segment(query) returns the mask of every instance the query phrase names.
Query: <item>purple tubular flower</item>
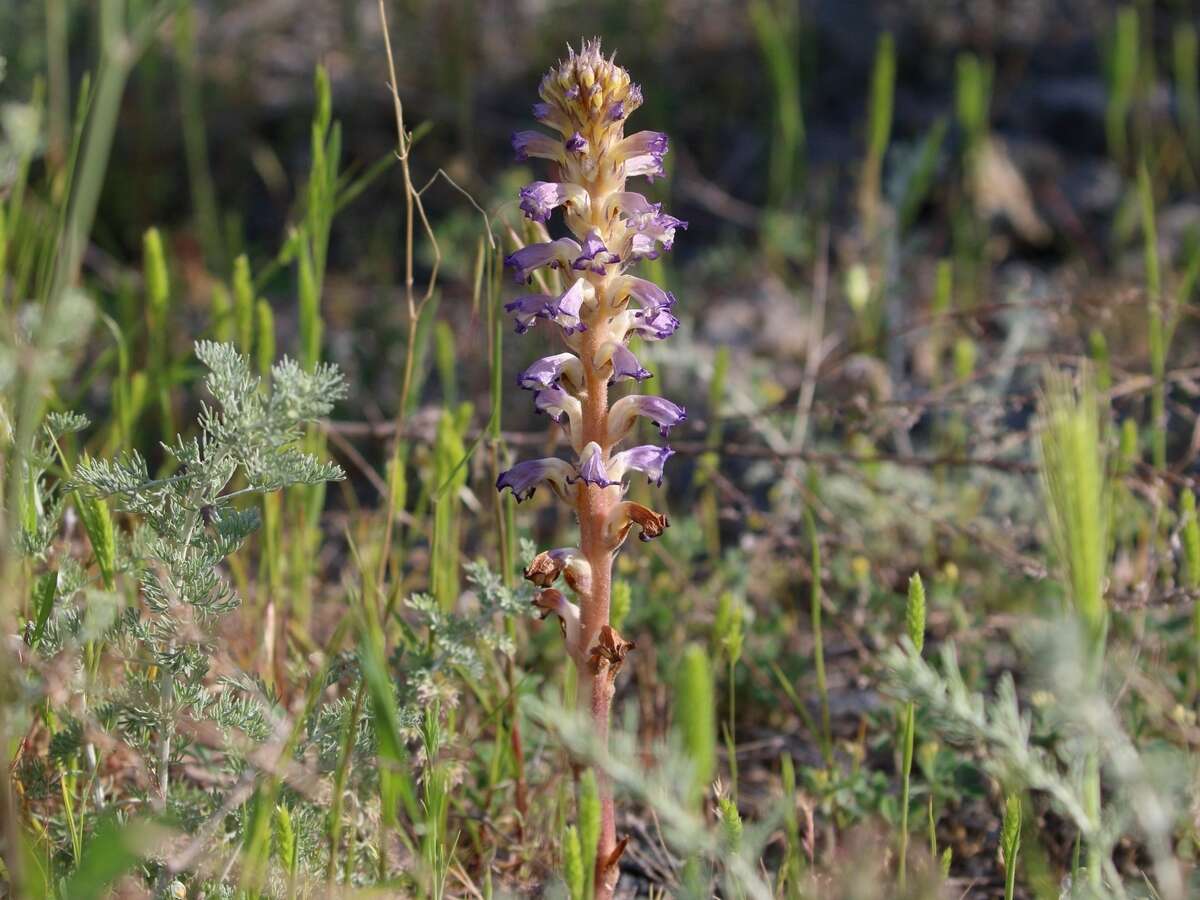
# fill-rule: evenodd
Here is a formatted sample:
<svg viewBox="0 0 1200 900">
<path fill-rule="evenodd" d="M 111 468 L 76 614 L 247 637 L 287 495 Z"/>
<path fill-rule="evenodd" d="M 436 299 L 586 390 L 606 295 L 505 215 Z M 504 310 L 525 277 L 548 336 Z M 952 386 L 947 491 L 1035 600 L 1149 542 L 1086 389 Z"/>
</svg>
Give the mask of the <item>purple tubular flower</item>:
<svg viewBox="0 0 1200 900">
<path fill-rule="evenodd" d="M 583 278 L 579 278 L 551 304 L 546 309 L 547 316 L 561 326 L 566 334 L 572 334 L 577 331 L 586 331 L 586 325 L 580 319 L 580 313 L 585 297 L 585 288 L 589 285 Z"/>
<path fill-rule="evenodd" d="M 562 151 L 560 142 L 540 132 L 531 130 L 514 132 L 511 137 L 511 141 L 517 161 L 523 161 L 531 157 L 542 158 L 557 161 L 562 160 Z"/>
<path fill-rule="evenodd" d="M 566 150 L 576 155 L 582 155 L 586 153 L 588 148 L 588 142 L 579 131 L 575 131 L 566 141 L 564 145 Z"/>
<path fill-rule="evenodd" d="M 501 474 L 497 480 L 496 485 L 498 491 L 509 488 L 518 502 L 532 497 L 539 483 L 547 483 L 560 496 L 564 496 L 568 485 L 575 480 L 575 468 L 565 461 L 557 458 L 543 458 L 520 462 Z"/>
<path fill-rule="evenodd" d="M 561 238 L 554 241 L 532 244 L 526 246 L 516 251 L 505 259 L 505 266 L 514 270 L 515 279 L 519 284 L 528 281 L 533 270 L 546 265 L 556 268 L 566 264 L 568 260 L 577 257 L 581 249 L 577 242 L 569 238 Z"/>
<path fill-rule="evenodd" d="M 676 228 L 687 229 L 687 222 L 665 213 L 657 213 L 649 216 L 644 216 L 634 222 L 632 226 L 636 232 L 631 236 L 629 257 L 634 260 L 645 258 L 652 259 L 657 258 L 659 254 L 656 243 L 661 243 L 663 250 L 670 250 L 673 245 Z"/>
<path fill-rule="evenodd" d="M 638 132 L 625 138 L 617 147 L 617 152 L 625 154 L 626 158 L 643 154 L 651 154 L 656 155 L 660 158 L 668 152 L 668 139 L 665 133 L 646 130 Z"/>
<path fill-rule="evenodd" d="M 605 274 L 605 265 L 621 261 L 619 255 L 610 251 L 605 245 L 596 231 L 592 230 L 587 234 L 582 247 L 573 264 L 573 268 L 577 270 L 589 270 L 598 274 Z"/>
<path fill-rule="evenodd" d="M 628 178 L 643 175 L 652 183 L 656 177 L 663 177 L 665 173 L 662 157 L 651 154 L 642 154 L 628 159 L 625 164 L 625 174 Z"/>
<path fill-rule="evenodd" d="M 607 115 L 610 121 L 618 121 L 626 117 L 624 101 L 616 101 L 610 105 Z"/>
<path fill-rule="evenodd" d="M 542 124 L 553 128 L 563 133 L 569 130 L 569 124 L 561 112 L 552 104 L 543 102 L 533 104 L 532 111 L 533 117 Z"/>
<path fill-rule="evenodd" d="M 683 421 L 687 416 L 684 408 L 662 397 L 653 395 L 631 395 L 619 399 L 610 409 L 609 430 L 609 440 L 615 442 L 625 436 L 632 427 L 636 416 L 646 417 L 659 426 L 660 436 L 667 438 L 671 428 Z"/>
<path fill-rule="evenodd" d="M 517 385 L 523 389 L 534 390 L 557 386 L 562 378 L 578 386 L 584 382 L 581 363 L 575 355 L 567 352 L 538 359 L 518 376 Z"/>
<path fill-rule="evenodd" d="M 634 276 L 626 275 L 621 282 L 621 290 L 625 292 L 628 297 L 639 302 L 644 315 L 662 309 L 669 309 L 675 304 L 676 300 L 672 293 L 666 291 L 651 281 Z"/>
<path fill-rule="evenodd" d="M 608 468 L 611 476 L 619 480 L 627 470 L 636 470 L 645 473 L 649 482 L 661 487 L 665 462 L 675 451 L 668 447 L 661 447 L 654 445 L 640 445 L 616 454 L 612 457 Z"/>
<path fill-rule="evenodd" d="M 537 411 L 548 415 L 559 424 L 564 424 L 564 415 L 569 423 L 577 423 L 581 414 L 581 405 L 579 400 L 558 386 L 540 389 L 534 393 L 534 403 Z"/>
<path fill-rule="evenodd" d="M 582 279 L 576 279 L 568 289 L 558 296 L 543 294 L 525 295 L 505 304 L 505 310 L 513 315 L 517 334 L 523 334 L 529 330 L 535 318 L 549 319 L 562 327 L 565 334 L 569 335 L 586 329 L 586 325 L 580 320 L 580 312 L 586 297 L 586 289 L 590 286 Z"/>
<path fill-rule="evenodd" d="M 626 256 L 633 261 L 644 259 L 656 259 L 659 255 L 656 243 L 652 237 L 636 231 L 628 240 Z"/>
<path fill-rule="evenodd" d="M 580 454 L 580 461 L 578 466 L 579 480 L 602 488 L 610 486 L 618 482 L 609 479 L 608 474 L 602 459 L 602 453 L 598 444 L 594 441 L 588 443 Z"/>
<path fill-rule="evenodd" d="M 642 194 L 635 192 L 618 192 L 610 196 L 607 205 L 608 209 L 613 209 L 629 217 L 638 217 L 658 214 L 661 210 L 661 203 L 655 203 L 647 200 Z"/>
<path fill-rule="evenodd" d="M 553 209 L 561 205 L 568 205 L 579 202 L 585 202 L 588 196 L 585 189 L 576 184 L 536 181 L 520 190 L 520 209 L 532 221 L 547 222 Z"/>
<path fill-rule="evenodd" d="M 565 412 L 563 408 L 564 399 L 568 396 L 561 388 L 555 386 L 534 392 L 534 402 L 537 412 L 549 415 L 552 419 L 561 424 Z"/>
<path fill-rule="evenodd" d="M 535 318 L 546 316 L 548 307 L 555 301 L 551 295 L 543 294 L 534 294 L 520 297 L 513 301 L 506 303 L 504 307 L 505 311 L 513 315 L 516 333 L 523 334 L 529 330 Z"/>
<path fill-rule="evenodd" d="M 628 330 L 648 340 L 663 340 L 674 334 L 680 324 L 678 319 L 665 308 L 661 307 L 643 312 L 637 311 L 632 314 L 632 324 Z"/>
<path fill-rule="evenodd" d="M 646 175 L 650 181 L 664 174 L 663 158 L 669 148 L 666 134 L 650 131 L 642 131 L 625 138 L 617 147 L 617 153 L 625 158 L 625 176 Z"/>
<path fill-rule="evenodd" d="M 612 374 L 608 383 L 612 384 L 624 380 L 631 379 L 640 382 L 652 377 L 651 373 L 641 366 L 636 356 L 622 343 L 616 343 L 612 345 L 611 356 Z"/>
</svg>

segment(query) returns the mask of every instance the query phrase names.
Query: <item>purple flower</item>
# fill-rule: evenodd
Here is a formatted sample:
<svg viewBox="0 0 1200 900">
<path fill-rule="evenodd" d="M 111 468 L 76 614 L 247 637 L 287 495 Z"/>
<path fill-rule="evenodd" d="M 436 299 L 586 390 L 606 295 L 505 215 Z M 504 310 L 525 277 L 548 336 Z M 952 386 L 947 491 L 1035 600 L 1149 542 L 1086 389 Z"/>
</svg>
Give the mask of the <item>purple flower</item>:
<svg viewBox="0 0 1200 900">
<path fill-rule="evenodd" d="M 517 161 L 523 161 L 531 157 L 542 158 L 557 161 L 562 161 L 562 151 L 560 142 L 538 131 L 520 131 L 512 133 L 511 140 Z"/>
<path fill-rule="evenodd" d="M 568 395 L 560 388 L 556 386 L 534 392 L 534 404 L 537 412 L 546 414 L 556 422 L 561 423 L 564 415 L 562 402 Z"/>
<path fill-rule="evenodd" d="M 617 152 L 623 154 L 626 158 L 638 155 L 647 154 L 656 155 L 660 158 L 668 152 L 668 139 L 665 133 L 646 130 L 638 132 L 625 138 L 617 147 Z"/>
<path fill-rule="evenodd" d="M 541 123 L 562 132 L 568 131 L 569 126 L 561 111 L 554 105 L 545 102 L 533 103 L 532 111 L 533 117 Z"/>
<path fill-rule="evenodd" d="M 565 461 L 557 458 L 543 458 L 520 462 L 501 474 L 497 480 L 496 485 L 498 491 L 509 488 L 518 502 L 532 497 L 539 483 L 546 483 L 563 498 L 568 486 L 575 478 L 575 468 Z"/>
<path fill-rule="evenodd" d="M 588 443 L 580 454 L 580 461 L 578 466 L 579 480 L 603 488 L 613 485 L 617 481 L 610 480 L 603 462 L 601 449 L 595 441 Z"/>
<path fill-rule="evenodd" d="M 505 311 L 513 315 L 516 333 L 522 334 L 528 331 L 536 317 L 546 317 L 546 310 L 554 299 L 551 295 L 543 294 L 534 294 L 520 297 L 504 305 Z"/>
<path fill-rule="evenodd" d="M 610 121 L 618 121 L 626 117 L 624 101 L 616 101 L 610 105 L 607 116 Z"/>
<path fill-rule="evenodd" d="M 642 131 L 625 138 L 617 147 L 617 152 L 625 159 L 625 173 L 627 177 L 646 175 L 650 181 L 664 174 L 663 157 L 669 148 L 666 135 L 658 132 Z"/>
<path fill-rule="evenodd" d="M 610 384 L 629 379 L 640 382 L 652 377 L 651 373 L 641 366 L 635 355 L 621 342 L 611 344 L 610 359 L 612 366 L 612 374 L 609 381 Z"/>
<path fill-rule="evenodd" d="M 659 253 L 655 243 L 661 243 L 663 250 L 672 249 L 676 228 L 687 229 L 687 222 L 665 213 L 657 213 L 632 220 L 628 223 L 634 230 L 629 242 L 629 251 L 626 256 L 632 260 L 657 258 Z"/>
<path fill-rule="evenodd" d="M 625 165 L 625 173 L 627 177 L 645 175 L 651 183 L 657 177 L 665 176 L 665 170 L 661 157 L 645 154 L 629 158 Z"/>
<path fill-rule="evenodd" d="M 628 331 L 638 335 L 648 340 L 662 340 L 671 336 L 677 330 L 680 321 L 663 306 L 652 310 L 627 312 L 629 319 Z"/>
<path fill-rule="evenodd" d="M 653 238 L 641 233 L 635 232 L 629 237 L 627 243 L 626 258 L 632 261 L 644 259 L 656 259 L 659 255 L 656 244 Z"/>
<path fill-rule="evenodd" d="M 569 238 L 561 238 L 553 241 L 531 244 L 516 251 L 505 259 L 505 266 L 514 270 L 515 279 L 518 283 L 527 282 L 534 269 L 548 265 L 554 268 L 567 265 L 570 260 L 577 257 L 581 249 L 577 242 Z"/>
<path fill-rule="evenodd" d="M 667 447 L 661 447 L 654 445 L 640 445 L 616 454 L 612 457 L 608 469 L 612 478 L 619 480 L 627 470 L 636 470 L 645 473 L 649 481 L 661 487 L 665 462 L 675 451 Z"/>
<path fill-rule="evenodd" d="M 579 131 L 575 131 L 566 141 L 564 146 L 570 152 L 576 155 L 585 155 L 588 149 L 588 142 Z"/>
<path fill-rule="evenodd" d="M 634 276 L 625 276 L 621 282 L 620 289 L 626 293 L 631 299 L 637 300 L 645 314 L 662 309 L 670 309 L 676 301 L 672 293 L 666 291 L 651 281 Z"/>
<path fill-rule="evenodd" d="M 514 316 L 517 334 L 522 334 L 528 331 L 535 318 L 543 318 L 551 320 L 560 325 L 566 334 L 586 330 L 586 325 L 580 321 L 579 314 L 590 285 L 582 279 L 576 279 L 563 293 L 557 296 L 542 294 L 525 295 L 505 304 L 505 310 Z"/>
<path fill-rule="evenodd" d="M 662 397 L 651 395 L 631 395 L 619 399 L 611 408 L 609 418 L 609 440 L 614 443 L 624 437 L 632 427 L 637 416 L 646 417 L 659 426 L 660 436 L 667 438 L 671 428 L 683 421 L 686 417 L 685 409 Z"/>
<path fill-rule="evenodd" d="M 536 181 L 520 190 L 520 207 L 525 216 L 534 221 L 547 222 L 553 209 L 561 205 L 579 204 L 582 208 L 586 205 L 588 194 L 584 188 L 577 184 Z"/>
<path fill-rule="evenodd" d="M 560 387 L 555 386 L 534 392 L 534 403 L 537 411 L 548 415 L 557 423 L 566 427 L 569 433 L 578 433 L 581 419 L 581 405 L 579 400 L 569 394 Z"/>
<path fill-rule="evenodd" d="M 581 251 L 576 257 L 572 267 L 577 270 L 589 270 L 598 274 L 604 274 L 606 264 L 619 262 L 620 256 L 608 250 L 596 231 L 592 230 L 588 234 L 584 241 Z"/>
<path fill-rule="evenodd" d="M 618 192 L 610 195 L 605 208 L 610 211 L 615 210 L 628 217 L 637 217 L 658 214 L 661 209 L 661 204 L 648 201 L 642 194 L 635 192 Z"/>
<path fill-rule="evenodd" d="M 573 353 L 566 352 L 538 359 L 518 376 L 517 385 L 523 389 L 534 390 L 556 386 L 562 378 L 575 385 L 582 385 L 584 379 L 581 363 Z"/>
<path fill-rule="evenodd" d="M 580 312 L 588 290 L 592 286 L 582 278 L 577 278 L 546 310 L 547 316 L 561 326 L 567 335 L 586 330 L 586 325 L 580 319 Z"/>
</svg>

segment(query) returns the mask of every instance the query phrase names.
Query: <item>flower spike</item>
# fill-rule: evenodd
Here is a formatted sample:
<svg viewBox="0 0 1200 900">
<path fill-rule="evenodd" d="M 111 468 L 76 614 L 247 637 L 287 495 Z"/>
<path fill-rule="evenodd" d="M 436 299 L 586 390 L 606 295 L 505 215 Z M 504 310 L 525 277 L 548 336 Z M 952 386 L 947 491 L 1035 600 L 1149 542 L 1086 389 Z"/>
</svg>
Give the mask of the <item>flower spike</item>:
<svg viewBox="0 0 1200 900">
<path fill-rule="evenodd" d="M 532 116 L 551 133 L 520 131 L 512 141 L 520 159 L 543 158 L 554 162 L 553 180 L 533 181 L 520 191 L 520 209 L 528 219 L 546 225 L 559 207 L 568 236 L 518 248 L 505 261 L 519 283 L 528 283 L 538 268 L 555 269 L 558 293 L 530 293 L 505 304 L 519 333 L 528 332 L 539 318 L 556 330 L 567 349 L 536 360 L 517 377 L 518 387 L 533 391 L 534 405 L 567 428 L 576 455 L 574 463 L 552 458 L 518 463 L 498 478 L 497 489 L 509 488 L 518 500 L 526 499 L 544 482 L 573 507 L 581 528 L 581 547 L 542 551 L 529 562 L 524 576 L 539 589 L 533 604 L 540 614 L 557 616 L 579 676 L 579 687 L 602 750 L 616 678 L 631 645 L 608 624 L 613 557 L 634 528 L 643 542 L 662 535 L 668 518 L 638 503 L 622 500 L 625 478 L 638 471 L 660 486 L 672 449 L 648 444 L 616 451 L 640 415 L 654 421 L 663 437 L 686 416 L 684 409 L 666 398 L 633 394 L 608 405 L 607 385 L 625 381 L 640 383 L 652 376 L 628 345 L 635 336 L 652 342 L 669 338 L 678 328 L 673 295 L 631 271 L 640 262 L 670 250 L 687 223 L 663 210 L 662 205 L 627 187 L 630 176 L 663 176 L 668 137 L 652 129 L 625 134 L 629 117 L 643 105 L 643 92 L 613 57 L 604 57 L 597 39 L 573 49 L 542 77 Z M 626 839 L 616 839 L 611 787 L 601 784 L 602 827 L 596 848 L 595 900 L 612 900 Z M 578 599 L 578 607 L 554 587 L 560 576 Z"/>
</svg>

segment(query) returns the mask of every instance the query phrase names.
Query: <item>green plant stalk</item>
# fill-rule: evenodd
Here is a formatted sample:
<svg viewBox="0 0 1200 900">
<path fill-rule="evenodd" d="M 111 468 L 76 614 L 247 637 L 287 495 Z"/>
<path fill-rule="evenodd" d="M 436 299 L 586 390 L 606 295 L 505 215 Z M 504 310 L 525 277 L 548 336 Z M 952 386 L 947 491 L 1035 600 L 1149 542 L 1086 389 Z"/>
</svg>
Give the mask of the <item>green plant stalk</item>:
<svg viewBox="0 0 1200 900">
<path fill-rule="evenodd" d="M 1165 374 L 1167 347 L 1164 321 L 1166 312 L 1163 302 L 1155 220 L 1153 190 L 1147 165 L 1144 160 L 1139 168 L 1138 181 L 1142 220 L 1148 299 L 1148 336 L 1153 382 L 1151 397 L 1152 441 L 1152 461 L 1155 467 L 1161 470 L 1166 468 L 1167 416 L 1165 402 L 1166 385 Z"/>
<path fill-rule="evenodd" d="M 735 662 L 731 659 L 728 664 L 728 719 L 723 729 L 727 755 L 730 778 L 730 794 L 736 799 L 738 792 L 738 783 L 739 777 L 735 731 L 736 701 Z"/>
<path fill-rule="evenodd" d="M 1173 35 L 1173 59 L 1174 79 L 1178 100 L 1179 113 L 1186 144 L 1191 155 L 1194 167 L 1200 168 L 1200 67 L 1198 63 L 1198 42 L 1195 24 L 1189 20 L 1176 24 Z"/>
<path fill-rule="evenodd" d="M 1015 892 L 1017 865 L 1020 844 L 1022 811 L 1020 794 L 1015 793 L 1007 795 L 1001 833 L 1001 847 L 1005 872 L 1005 881 L 1004 896 L 1005 900 L 1013 900 Z"/>
<path fill-rule="evenodd" d="M 1137 86 L 1139 59 L 1139 22 L 1137 9 L 1130 4 L 1118 10 L 1108 62 L 1109 97 L 1105 112 L 1105 127 L 1108 146 L 1115 162 L 1123 166 L 1129 158 L 1129 145 L 1127 125 Z"/>
<path fill-rule="evenodd" d="M 224 242 L 219 223 L 219 213 L 209 159 L 202 93 L 197 62 L 195 34 L 195 18 L 193 0 L 188 0 L 175 19 L 176 52 L 179 65 L 179 90 L 184 149 L 191 195 L 205 260 L 212 271 L 221 272 L 225 270 Z"/>
<path fill-rule="evenodd" d="M 350 764 L 353 754 L 358 727 L 366 692 L 365 683 L 360 681 L 356 691 L 350 715 L 346 723 L 340 755 L 333 782 L 333 788 L 328 823 L 329 854 L 326 871 L 326 884 L 333 885 L 336 881 L 339 851 L 341 841 L 343 796 Z"/>
<path fill-rule="evenodd" d="M 1181 491 L 1180 528 L 1184 559 L 1184 572 L 1183 583 L 1192 591 L 1200 590 L 1200 521 L 1198 521 L 1195 494 L 1190 488 L 1186 487 Z M 1193 629 L 1198 662 L 1200 660 L 1200 602 L 1193 608 Z"/>
<path fill-rule="evenodd" d="M 48 150 L 49 161 L 54 168 L 62 166 L 66 160 L 68 146 L 70 95 L 69 45 L 67 0 L 46 0 L 45 5 L 48 99 L 48 123 L 49 127 Z M 0 263 L 0 273 L 4 269 Z"/>
<path fill-rule="evenodd" d="M 705 443 L 706 451 L 701 457 L 697 481 L 703 484 L 703 493 L 701 499 L 701 519 L 704 528 L 707 551 L 715 566 L 719 561 L 721 553 L 719 510 L 719 500 L 713 476 L 719 464 L 719 450 L 723 437 L 722 408 L 726 387 L 730 357 L 728 348 L 723 346 L 718 349 L 714 357 L 712 378 L 709 385 L 708 402 L 710 413 L 709 428 Z"/>
<path fill-rule="evenodd" d="M 832 766 L 833 762 L 830 711 L 825 668 L 822 625 L 821 590 L 821 556 L 815 518 L 810 507 L 806 507 L 805 514 L 811 542 L 811 565 L 812 573 L 810 597 L 810 620 L 814 643 L 814 661 L 818 693 L 820 702 L 820 738 L 822 757 L 827 767 Z"/>
<path fill-rule="evenodd" d="M 909 838 L 910 783 L 915 735 L 915 704 L 911 702 L 906 705 L 904 724 L 903 747 L 901 825 L 899 864 L 899 878 L 902 891 L 906 885 L 907 857 Z M 926 620 L 926 604 L 924 588 L 919 573 L 914 573 L 909 581 L 905 621 L 907 636 L 918 654 L 923 651 Z"/>
<path fill-rule="evenodd" d="M 907 861 L 909 838 L 909 817 L 911 768 L 913 759 L 915 732 L 915 704 L 910 702 L 906 705 L 904 718 L 901 805 L 900 847 L 898 858 L 899 885 L 902 892 L 906 888 Z"/>
<path fill-rule="evenodd" d="M 882 199 L 882 175 L 883 165 L 892 127 L 896 66 L 894 42 L 891 33 L 884 33 L 878 40 L 873 70 L 867 127 L 868 143 L 860 186 L 860 209 L 869 246 L 875 243 L 879 205 Z"/>
</svg>

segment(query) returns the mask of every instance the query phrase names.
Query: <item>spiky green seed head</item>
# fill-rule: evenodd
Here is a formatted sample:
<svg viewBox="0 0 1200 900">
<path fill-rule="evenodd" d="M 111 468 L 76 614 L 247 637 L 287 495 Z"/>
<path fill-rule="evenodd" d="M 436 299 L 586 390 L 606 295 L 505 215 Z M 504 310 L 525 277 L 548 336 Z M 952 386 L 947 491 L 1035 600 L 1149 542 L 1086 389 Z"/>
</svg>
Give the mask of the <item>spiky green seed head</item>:
<svg viewBox="0 0 1200 900">
<path fill-rule="evenodd" d="M 919 654 L 923 651 L 926 620 L 926 599 L 922 580 L 919 573 L 913 573 L 909 580 L 906 611 L 906 623 L 908 635 Z"/>
<path fill-rule="evenodd" d="M 169 297 L 169 279 L 167 265 L 161 235 L 157 228 L 151 227 L 145 233 L 143 239 L 143 258 L 144 278 L 147 298 L 151 309 L 158 313 L 165 311 Z"/>
<path fill-rule="evenodd" d="M 716 769 L 716 732 L 713 675 L 707 653 L 699 644 L 690 644 L 684 652 L 679 671 L 675 708 L 678 727 L 684 748 L 693 763 L 692 797 L 698 802 L 712 780 Z"/>
<path fill-rule="evenodd" d="M 562 844 L 563 866 L 563 875 L 571 900 L 584 900 L 585 894 L 585 881 L 584 868 L 578 832 L 575 826 L 568 826 L 565 832 Z"/>
</svg>

